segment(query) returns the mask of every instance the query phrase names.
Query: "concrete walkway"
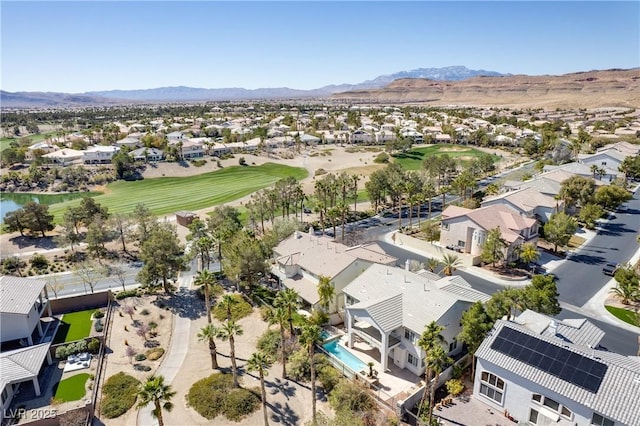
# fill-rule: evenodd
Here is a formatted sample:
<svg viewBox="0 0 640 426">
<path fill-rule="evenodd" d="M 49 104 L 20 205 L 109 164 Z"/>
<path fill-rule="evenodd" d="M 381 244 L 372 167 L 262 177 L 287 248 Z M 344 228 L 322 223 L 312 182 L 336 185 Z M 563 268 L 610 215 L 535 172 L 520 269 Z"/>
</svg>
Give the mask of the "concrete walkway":
<svg viewBox="0 0 640 426">
<path fill-rule="evenodd" d="M 187 316 L 176 315 L 173 329 L 171 335 L 171 341 L 169 349 L 161 365 L 156 372 L 156 376 L 164 376 L 165 380 L 165 384 L 171 384 L 175 378 L 185 359 L 189 345 L 189 340 L 191 323 L 191 319 Z M 136 424 L 146 426 L 158 424 L 158 420 L 153 417 L 152 412 L 153 403 L 139 410 Z M 180 275 L 178 279 L 178 291 L 186 291 L 190 290 L 195 271 L 192 269 Z"/>
</svg>

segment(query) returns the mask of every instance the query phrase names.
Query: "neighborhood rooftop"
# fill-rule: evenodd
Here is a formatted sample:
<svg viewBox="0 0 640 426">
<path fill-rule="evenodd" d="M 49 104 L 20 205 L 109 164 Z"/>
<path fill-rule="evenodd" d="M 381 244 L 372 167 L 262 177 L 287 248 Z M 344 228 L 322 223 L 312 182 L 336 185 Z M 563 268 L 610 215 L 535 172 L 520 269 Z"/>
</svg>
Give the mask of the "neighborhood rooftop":
<svg viewBox="0 0 640 426">
<path fill-rule="evenodd" d="M 33 306 L 34 302 L 39 296 L 46 284 L 43 280 L 10 276 L 3 276 L 0 276 L 0 312 L 4 313 L 25 315 L 29 314 Z"/>
</svg>

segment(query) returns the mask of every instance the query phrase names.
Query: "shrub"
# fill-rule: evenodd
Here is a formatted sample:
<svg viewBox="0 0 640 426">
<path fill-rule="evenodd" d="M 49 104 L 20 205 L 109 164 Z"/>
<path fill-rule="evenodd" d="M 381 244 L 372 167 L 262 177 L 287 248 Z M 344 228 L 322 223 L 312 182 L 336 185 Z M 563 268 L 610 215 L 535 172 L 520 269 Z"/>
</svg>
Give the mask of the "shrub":
<svg viewBox="0 0 640 426">
<path fill-rule="evenodd" d="M 137 289 L 133 289 L 131 290 L 127 290 L 118 292 L 115 296 L 116 300 L 121 300 L 130 297 L 134 297 L 138 295 L 138 291 Z"/>
<path fill-rule="evenodd" d="M 457 379 L 451 379 L 446 382 L 446 386 L 448 393 L 452 395 L 452 396 L 456 396 L 460 394 L 464 389 L 464 385 L 461 380 Z"/>
<path fill-rule="evenodd" d="M 101 319 L 97 319 L 94 323 L 94 330 L 97 332 L 102 332 L 104 328 L 104 326 Z"/>
<path fill-rule="evenodd" d="M 387 153 L 383 152 L 382 152 L 375 157 L 373 161 L 374 163 L 378 163 L 380 164 L 389 162 L 389 156 Z"/>
<path fill-rule="evenodd" d="M 107 418 L 116 418 L 128 411 L 135 403 L 137 399 L 137 394 L 140 383 L 136 378 L 121 372 L 110 377 L 103 385 L 103 399 L 101 405 L 101 413 Z"/>
<path fill-rule="evenodd" d="M 240 157 L 239 160 L 239 165 L 242 166 L 246 166 L 247 164 L 245 157 Z"/>
<path fill-rule="evenodd" d="M 279 352 L 279 348 L 281 343 L 279 330 L 267 330 L 259 339 L 257 343 L 257 349 L 262 352 L 274 358 L 278 356 Z"/>
<path fill-rule="evenodd" d="M 36 253 L 31 257 L 30 261 L 31 265 L 34 269 L 39 270 L 47 269 L 49 265 L 49 262 L 47 258 L 43 255 Z"/>
<path fill-rule="evenodd" d="M 96 355 L 99 351 L 101 343 L 99 339 L 95 338 L 93 338 L 88 342 L 87 346 L 87 350 L 91 353 Z"/>
<path fill-rule="evenodd" d="M 324 389 L 326 394 L 330 393 L 341 379 L 342 379 L 342 375 L 339 371 L 326 361 L 326 358 L 321 358 L 327 363 L 318 367 L 317 368 L 318 379 Z"/>
<path fill-rule="evenodd" d="M 204 159 L 195 159 L 190 162 L 196 167 L 200 167 L 203 166 L 208 162 Z"/>
<path fill-rule="evenodd" d="M 327 173 L 327 171 L 326 170 L 322 168 L 319 168 L 315 170 L 315 176 L 319 176 Z"/>
<path fill-rule="evenodd" d="M 257 391 L 240 388 L 232 390 L 226 394 L 226 397 L 223 414 L 230 420 L 238 422 L 255 411 L 260 407 L 261 401 Z"/>
<path fill-rule="evenodd" d="M 140 314 L 145 316 L 150 315 L 150 311 L 149 310 L 145 308 L 146 309 L 141 310 Z"/>
<path fill-rule="evenodd" d="M 143 361 L 147 359 L 146 355 L 144 354 L 138 354 L 134 357 L 135 361 Z"/>
<path fill-rule="evenodd" d="M 307 381 L 310 380 L 310 366 L 307 349 L 301 348 L 290 356 L 287 365 L 287 371 L 288 375 L 297 380 Z M 326 362 L 322 355 L 316 354 L 314 358 L 316 363 L 316 370 L 319 371 L 319 366 Z"/>
<path fill-rule="evenodd" d="M 93 314 L 93 317 L 96 319 L 104 318 L 105 314 L 104 312 L 100 310 L 96 310 Z"/>
<path fill-rule="evenodd" d="M 136 371 L 140 371 L 145 372 L 151 371 L 151 367 L 143 364 L 136 363 L 133 367 Z"/>
<path fill-rule="evenodd" d="M 158 359 L 164 355 L 165 351 L 163 348 L 159 347 L 148 350 L 146 353 L 146 356 L 148 360 L 153 361 Z"/>
<path fill-rule="evenodd" d="M 232 384 L 232 378 L 231 374 L 217 373 L 196 382 L 190 388 L 186 398 L 189 406 L 190 406 L 201 415 L 207 419 L 211 420 L 221 414 L 225 415 L 229 420 L 238 421 L 257 410 L 260 405 L 260 398 L 256 392 L 241 388 L 233 389 Z"/>
<path fill-rule="evenodd" d="M 330 406 L 337 412 L 344 412 L 359 413 L 364 416 L 368 416 L 377 409 L 377 404 L 368 390 L 363 385 L 343 379 L 339 381 L 330 393 L 328 398 Z"/>
<path fill-rule="evenodd" d="M 252 314 L 253 308 L 250 304 L 245 301 L 241 294 L 233 294 L 232 296 L 238 303 L 234 304 L 231 310 L 231 316 L 233 320 L 238 320 Z M 221 321 L 226 320 L 226 310 L 219 302 L 212 311 L 213 317 Z"/>
</svg>

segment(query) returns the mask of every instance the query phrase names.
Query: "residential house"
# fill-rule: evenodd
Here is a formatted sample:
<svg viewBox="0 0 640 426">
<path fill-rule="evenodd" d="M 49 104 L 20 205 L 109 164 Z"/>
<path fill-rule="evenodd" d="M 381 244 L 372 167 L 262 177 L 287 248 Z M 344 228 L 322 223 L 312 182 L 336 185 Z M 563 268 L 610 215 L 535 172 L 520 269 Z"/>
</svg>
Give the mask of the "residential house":
<svg viewBox="0 0 640 426">
<path fill-rule="evenodd" d="M 83 157 L 84 151 L 67 148 L 55 151 L 42 155 L 47 161 L 65 166 L 75 161 L 79 160 Z"/>
<path fill-rule="evenodd" d="M 186 139 L 184 133 L 180 131 L 175 131 L 167 134 L 166 136 L 169 141 L 178 141 Z"/>
<path fill-rule="evenodd" d="M 363 129 L 358 129 L 354 131 L 353 131 L 350 136 L 350 142 L 354 144 L 368 144 L 373 142 L 373 137 L 371 133 Z"/>
<path fill-rule="evenodd" d="M 144 147 L 129 152 L 129 156 L 133 158 L 135 162 L 138 161 L 149 162 L 147 161 L 155 162 L 163 160 L 164 156 L 164 151 L 152 147 L 148 148 Z"/>
<path fill-rule="evenodd" d="M 526 311 L 512 321 L 498 320 L 475 354 L 477 361 L 473 394 L 475 399 L 508 416 L 519 424 L 540 425 L 588 425 L 611 426 L 640 424 L 640 362 L 637 357 L 626 357 L 600 348 L 599 343 L 605 333 L 586 319 L 569 319 L 560 321 L 531 311 Z"/>
<path fill-rule="evenodd" d="M 175 145 L 180 146 L 182 158 L 187 159 L 200 158 L 204 156 L 204 147 L 202 141 L 197 141 L 186 139 L 173 139 L 169 141 L 169 145 Z"/>
<path fill-rule="evenodd" d="M 562 210 L 564 205 L 563 201 L 555 199 L 554 196 L 547 195 L 540 192 L 534 187 L 526 187 L 521 189 L 501 194 L 486 199 L 481 203 L 481 207 L 487 207 L 501 205 L 509 207 L 518 214 L 528 218 L 534 218 L 538 220 L 542 223 L 547 223 L 552 214 Z"/>
<path fill-rule="evenodd" d="M 617 143 L 609 144 L 602 148 L 598 149 L 598 152 L 605 151 L 612 149 L 620 153 L 625 156 L 631 156 L 640 155 L 640 146 L 636 144 L 629 143 L 629 142 L 622 141 Z"/>
<path fill-rule="evenodd" d="M 538 234 L 538 223 L 536 219 L 519 214 L 512 209 L 502 204 L 496 204 L 489 207 L 471 209 L 455 206 L 449 206 L 442 212 L 440 242 L 441 246 L 454 249 L 475 256 L 480 256 L 489 231 L 499 228 L 507 246 L 504 251 L 504 258 L 506 262 L 516 260 L 518 256 L 519 247 L 525 243 L 537 244 Z"/>
<path fill-rule="evenodd" d="M 579 162 L 593 168 L 593 166 L 597 167 L 596 176 L 607 181 L 612 181 L 622 174 L 619 170 L 619 167 L 627 156 L 616 149 L 607 149 L 609 150 L 599 151 L 594 154 L 586 155 L 582 154 L 578 156 Z"/>
<path fill-rule="evenodd" d="M 115 145 L 119 147 L 137 148 L 141 144 L 139 139 L 131 136 L 131 135 L 128 136 L 115 142 Z"/>
<path fill-rule="evenodd" d="M 31 160 L 36 157 L 35 153 L 42 155 L 56 151 L 58 147 L 47 141 L 41 141 L 36 143 L 35 143 L 28 147 L 26 151 L 25 156 L 27 160 Z"/>
<path fill-rule="evenodd" d="M 434 136 L 433 142 L 437 144 L 448 144 L 452 143 L 452 140 L 450 135 L 442 133 L 439 133 Z"/>
<path fill-rule="evenodd" d="M 106 164 L 111 163 L 112 158 L 114 154 L 120 150 L 120 148 L 116 146 L 110 146 L 96 145 L 86 149 L 83 153 L 82 159 L 85 164 Z"/>
<path fill-rule="evenodd" d="M 46 328 L 54 323 L 45 320 L 52 315 L 46 288 L 46 282 L 41 280 L 8 276 L 0 276 L 0 337 L 1 341 L 0 364 L 0 402 L 5 414 L 21 383 L 31 381 L 38 397 L 41 393 L 38 377 L 45 360 L 49 365 L 52 361 L 49 351 L 50 343 L 50 334 L 47 338 Z"/>
<path fill-rule="evenodd" d="M 383 371 L 387 370 L 389 359 L 398 367 L 408 370 L 417 375 L 423 374 L 425 369 L 424 361 L 425 353 L 418 345 L 418 341 L 427 324 L 434 321 L 443 327 L 442 336 L 445 340 L 444 349 L 451 357 L 461 353 L 462 347 L 456 340 L 461 330 L 461 315 L 476 301 L 487 301 L 490 296 L 472 289 L 462 277 L 452 276 L 442 278 L 435 274 L 425 272 L 421 275 L 400 268 L 378 264 L 373 264 L 344 288 L 348 344 L 351 348 L 356 337 L 378 350 Z"/>
<path fill-rule="evenodd" d="M 317 286 L 320 276 L 329 277 L 335 290 L 335 298 L 329 307 L 329 312 L 334 313 L 342 310 L 344 301 L 342 294 L 344 287 L 371 265 L 375 263 L 392 266 L 396 264 L 396 258 L 386 254 L 377 243 L 372 243 L 351 247 L 336 242 L 325 236 L 317 236 L 306 233 L 296 232 L 274 248 L 274 264 L 271 272 L 279 278 L 282 286 L 295 289 L 306 304 L 313 308 L 319 306 L 319 298 L 317 290 Z"/>
</svg>

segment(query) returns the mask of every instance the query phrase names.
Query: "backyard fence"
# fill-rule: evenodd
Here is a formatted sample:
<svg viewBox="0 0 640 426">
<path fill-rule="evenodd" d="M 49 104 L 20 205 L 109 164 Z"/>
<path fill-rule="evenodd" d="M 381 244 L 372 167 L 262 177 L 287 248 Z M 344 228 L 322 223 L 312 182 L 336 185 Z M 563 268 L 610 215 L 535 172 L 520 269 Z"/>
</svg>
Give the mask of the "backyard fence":
<svg viewBox="0 0 640 426">
<path fill-rule="evenodd" d="M 115 306 L 113 302 L 113 295 L 110 290 L 108 293 L 108 299 L 104 325 L 104 330 L 103 337 L 98 356 L 98 363 L 95 376 L 91 410 L 87 419 L 87 426 L 91 425 L 97 411 L 99 414 L 99 405 L 101 401 L 100 394 L 104 381 L 103 379 L 104 367 L 106 360 L 106 346 L 109 341 L 111 329 L 112 316 Z"/>
</svg>

